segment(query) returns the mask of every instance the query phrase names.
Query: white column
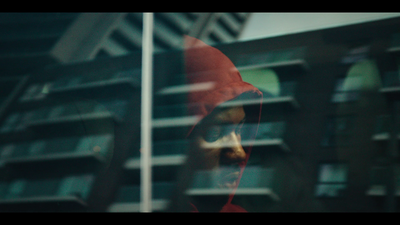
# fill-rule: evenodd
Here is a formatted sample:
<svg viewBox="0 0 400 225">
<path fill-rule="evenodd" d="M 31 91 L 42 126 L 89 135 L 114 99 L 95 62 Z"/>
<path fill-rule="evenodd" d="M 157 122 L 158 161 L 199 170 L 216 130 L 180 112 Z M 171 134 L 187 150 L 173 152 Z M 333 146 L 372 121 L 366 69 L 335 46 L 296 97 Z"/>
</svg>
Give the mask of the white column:
<svg viewBox="0 0 400 225">
<path fill-rule="evenodd" d="M 152 175 L 151 161 L 152 149 L 152 88 L 152 77 L 153 33 L 153 13 L 143 13 L 143 32 L 142 63 L 142 72 L 141 113 L 141 203 L 140 212 L 151 212 L 152 187 L 152 183 L 151 179 Z"/>
</svg>

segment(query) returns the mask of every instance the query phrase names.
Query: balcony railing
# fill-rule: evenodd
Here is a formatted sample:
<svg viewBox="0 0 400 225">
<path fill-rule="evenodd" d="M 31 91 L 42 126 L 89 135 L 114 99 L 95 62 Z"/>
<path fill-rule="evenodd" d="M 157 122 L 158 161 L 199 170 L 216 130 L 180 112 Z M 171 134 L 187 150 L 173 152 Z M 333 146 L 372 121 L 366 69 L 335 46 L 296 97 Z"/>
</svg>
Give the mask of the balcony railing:
<svg viewBox="0 0 400 225">
<path fill-rule="evenodd" d="M 400 73 L 397 71 L 391 71 L 393 72 L 388 72 L 383 75 L 382 82 L 382 87 L 380 90 L 380 92 L 390 99 L 398 99 L 398 98 L 400 94 Z"/>
<path fill-rule="evenodd" d="M 17 132 L 30 127 L 40 126 L 50 124 L 68 122 L 74 121 L 93 120 L 109 118 L 112 118 L 117 121 L 121 121 L 125 115 L 125 111 L 128 101 L 121 99 L 114 99 L 116 100 L 100 101 L 87 101 L 67 103 L 50 106 L 44 106 L 36 109 L 12 112 L 5 120 L 0 128 L 0 133 Z"/>
<path fill-rule="evenodd" d="M 377 117 L 375 129 L 372 139 L 376 141 L 385 141 L 389 140 L 390 136 L 392 123 L 391 121 L 391 117 L 388 115 L 381 115 Z M 397 138 L 399 138 L 400 137 L 399 134 Z"/>
<path fill-rule="evenodd" d="M 174 141 L 157 141 L 153 142 L 152 155 L 152 161 L 151 159 L 152 166 L 177 166 L 183 164 L 186 158 L 187 153 L 189 148 L 189 140 L 176 140 Z M 125 169 L 131 169 L 135 170 L 140 169 L 140 151 L 133 151 L 128 159 L 124 165 Z"/>
<path fill-rule="evenodd" d="M 92 185 L 96 176 L 89 174 L 83 174 L 81 175 L 76 175 L 59 178 L 28 179 L 18 179 L 0 183 L 0 207 L 7 209 L 11 206 L 23 207 L 23 205 L 30 205 L 34 204 L 41 205 L 53 205 L 55 206 L 66 202 L 71 204 L 75 207 L 87 207 L 85 202 L 90 194 Z M 54 211 L 58 210 L 57 206 Z"/>
<path fill-rule="evenodd" d="M 289 67 L 298 66 L 303 69 L 307 69 L 308 67 L 307 63 L 304 60 L 306 51 L 306 47 L 300 47 L 298 48 L 276 50 L 268 52 L 243 55 L 242 55 L 235 61 L 235 65 L 241 70 L 246 69 L 251 69 L 263 67 L 264 68 L 271 68 L 275 69 L 285 67 Z"/>
<path fill-rule="evenodd" d="M 279 198 L 274 191 L 274 177 L 275 171 L 272 169 L 266 169 L 255 166 L 253 167 L 247 167 L 240 181 L 238 188 L 235 192 L 235 195 L 260 196 L 268 196 L 275 200 L 279 200 Z M 221 168 L 217 171 L 197 171 L 190 189 L 187 190 L 186 194 L 192 196 L 204 196 L 223 195 L 227 195 L 231 193 L 233 189 L 225 187 L 221 187 L 220 180 L 221 182 L 221 174 L 229 174 L 230 172 L 234 172 L 234 170 L 227 168 Z"/>
<path fill-rule="evenodd" d="M 388 52 L 393 54 L 398 55 L 400 51 L 400 33 L 396 33 L 392 35 L 390 46 L 388 50 L 387 50 Z"/>
<path fill-rule="evenodd" d="M 119 188 L 116 198 L 113 203 L 108 209 L 109 212 L 140 212 L 140 195 L 141 191 L 139 185 L 126 185 Z M 161 211 L 165 210 L 169 201 L 174 187 L 174 183 L 170 182 L 153 182 L 152 189 L 152 207 L 153 211 Z"/>
<path fill-rule="evenodd" d="M 263 92 L 263 96 L 262 99 L 258 98 L 251 98 L 249 99 L 245 98 L 241 98 L 233 100 L 226 102 L 221 105 L 223 107 L 227 107 L 239 105 L 244 105 L 242 106 L 251 105 L 255 105 L 259 104 L 268 105 L 269 111 L 273 111 L 275 110 L 274 106 L 279 107 L 279 106 L 290 110 L 299 108 L 299 104 L 297 100 L 296 101 L 296 96 L 297 82 L 293 81 L 285 81 L 278 84 L 280 90 L 278 94 L 272 94 L 268 89 L 268 84 L 262 84 L 256 85 L 261 92 Z"/>
<path fill-rule="evenodd" d="M 273 149 L 275 148 L 284 151 L 290 151 L 290 149 L 286 143 L 285 137 L 286 129 L 286 122 L 279 122 L 259 123 L 257 134 L 254 140 L 251 138 L 254 137 L 254 133 L 257 128 L 257 124 L 244 124 L 241 132 L 242 136 L 242 143 L 241 141 L 242 146 L 252 146 L 258 149 Z"/>
<path fill-rule="evenodd" d="M 68 160 L 73 161 L 74 159 L 85 158 L 92 158 L 103 163 L 110 153 L 112 153 L 114 145 L 113 141 L 114 141 L 113 135 L 109 134 L 104 134 L 102 135 L 83 136 L 75 137 L 67 137 L 37 140 L 30 142 L 24 142 L 16 144 L 9 144 L 0 146 L 0 158 L 4 163 L 6 165 L 12 164 L 35 163 L 33 162 L 41 163 L 46 161 L 61 160 Z"/>
<path fill-rule="evenodd" d="M 376 166 L 371 169 L 370 178 L 370 184 L 369 188 L 366 193 L 367 195 L 374 196 L 382 196 L 386 195 L 387 172 L 387 171 L 384 167 L 380 167 Z M 394 173 L 396 178 L 395 185 L 395 194 L 396 196 L 400 196 L 400 167 L 398 164 L 395 168 Z"/>
<path fill-rule="evenodd" d="M 81 96 L 84 95 L 93 95 L 94 91 L 99 89 L 103 89 L 102 92 L 110 92 L 110 94 L 124 93 L 128 89 L 133 89 L 141 85 L 141 69 L 132 69 L 114 73 L 96 74 L 96 76 L 86 76 L 64 77 L 57 80 L 51 85 L 49 90 L 49 94 L 54 95 L 69 95 L 73 94 Z"/>
</svg>

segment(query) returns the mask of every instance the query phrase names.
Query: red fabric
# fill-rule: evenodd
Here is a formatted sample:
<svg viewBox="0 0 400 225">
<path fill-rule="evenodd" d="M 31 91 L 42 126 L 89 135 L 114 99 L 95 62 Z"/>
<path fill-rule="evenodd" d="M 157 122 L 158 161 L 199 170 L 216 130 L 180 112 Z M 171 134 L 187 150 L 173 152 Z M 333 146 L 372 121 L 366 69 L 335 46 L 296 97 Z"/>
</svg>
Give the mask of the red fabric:
<svg viewBox="0 0 400 225">
<path fill-rule="evenodd" d="M 241 207 L 240 206 L 228 203 L 228 204 L 225 205 L 220 212 L 222 213 L 235 212 L 239 213 L 240 212 L 247 212 L 246 210 Z"/>
<path fill-rule="evenodd" d="M 196 84 L 213 82 L 213 86 L 211 89 L 204 91 L 197 91 L 189 92 L 188 96 L 189 108 L 189 113 L 192 115 L 198 115 L 202 118 L 210 114 L 217 105 L 237 97 L 246 92 L 252 92 L 262 96 L 262 93 L 252 85 L 243 81 L 239 72 L 230 59 L 217 49 L 206 44 L 200 40 L 185 35 L 185 66 L 188 84 Z"/>
<path fill-rule="evenodd" d="M 223 206 L 220 212 L 221 213 L 246 213 L 247 211 L 243 208 L 237 205 L 231 204 L 232 203 L 227 203 L 227 204 Z M 193 213 L 197 213 L 199 212 L 195 205 L 191 204 L 192 208 L 193 208 L 191 212 Z"/>
<path fill-rule="evenodd" d="M 219 50 L 206 44 L 200 40 L 185 35 L 185 66 L 188 84 L 213 83 L 212 88 L 207 90 L 188 92 L 189 112 L 192 115 L 198 115 L 200 119 L 197 123 L 203 118 L 211 113 L 214 109 L 216 107 L 222 103 L 233 99 L 244 93 L 248 92 L 257 94 L 260 97 L 262 97 L 262 93 L 252 85 L 243 81 L 239 72 L 230 59 Z M 243 208 L 230 203 L 234 195 L 233 191 L 226 205 L 222 208 L 221 212 L 247 212 Z M 250 147 L 247 151 L 246 161 L 242 166 L 242 173 L 251 151 Z M 193 204 L 194 210 L 192 211 L 197 211 L 196 207 Z M 189 134 L 193 129 L 197 125 L 194 125 Z M 241 174 L 240 173 L 239 179 L 240 181 Z"/>
</svg>

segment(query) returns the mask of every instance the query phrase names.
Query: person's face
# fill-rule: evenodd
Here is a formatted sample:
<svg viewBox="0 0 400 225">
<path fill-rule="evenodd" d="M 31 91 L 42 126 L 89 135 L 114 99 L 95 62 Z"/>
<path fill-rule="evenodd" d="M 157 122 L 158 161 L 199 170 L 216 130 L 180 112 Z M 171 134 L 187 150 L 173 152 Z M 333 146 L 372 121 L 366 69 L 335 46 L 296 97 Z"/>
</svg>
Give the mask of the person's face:
<svg viewBox="0 0 400 225">
<path fill-rule="evenodd" d="M 245 112 L 242 106 L 239 107 L 236 107 L 224 109 L 211 114 L 201 126 L 200 133 L 196 138 L 196 142 L 205 156 L 206 161 L 203 165 L 203 170 L 216 170 L 219 174 L 218 185 L 222 188 L 234 188 L 240 172 L 240 165 L 246 162 L 246 153 L 241 144 L 241 131 L 245 118 Z"/>
</svg>

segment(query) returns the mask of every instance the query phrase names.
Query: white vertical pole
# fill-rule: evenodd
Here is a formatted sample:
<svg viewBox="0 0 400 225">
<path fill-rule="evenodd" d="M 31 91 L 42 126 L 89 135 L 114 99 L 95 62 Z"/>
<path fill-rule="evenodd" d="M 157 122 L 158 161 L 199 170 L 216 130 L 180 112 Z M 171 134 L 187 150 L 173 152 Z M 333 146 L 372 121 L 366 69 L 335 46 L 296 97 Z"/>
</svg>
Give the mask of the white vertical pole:
<svg viewBox="0 0 400 225">
<path fill-rule="evenodd" d="M 153 32 L 153 13 L 143 13 L 143 31 L 142 64 L 142 82 L 141 103 L 142 101 L 141 110 L 141 203 L 140 212 L 151 212 L 152 186 L 151 156 L 152 144 L 152 95 L 152 76 Z"/>
</svg>

